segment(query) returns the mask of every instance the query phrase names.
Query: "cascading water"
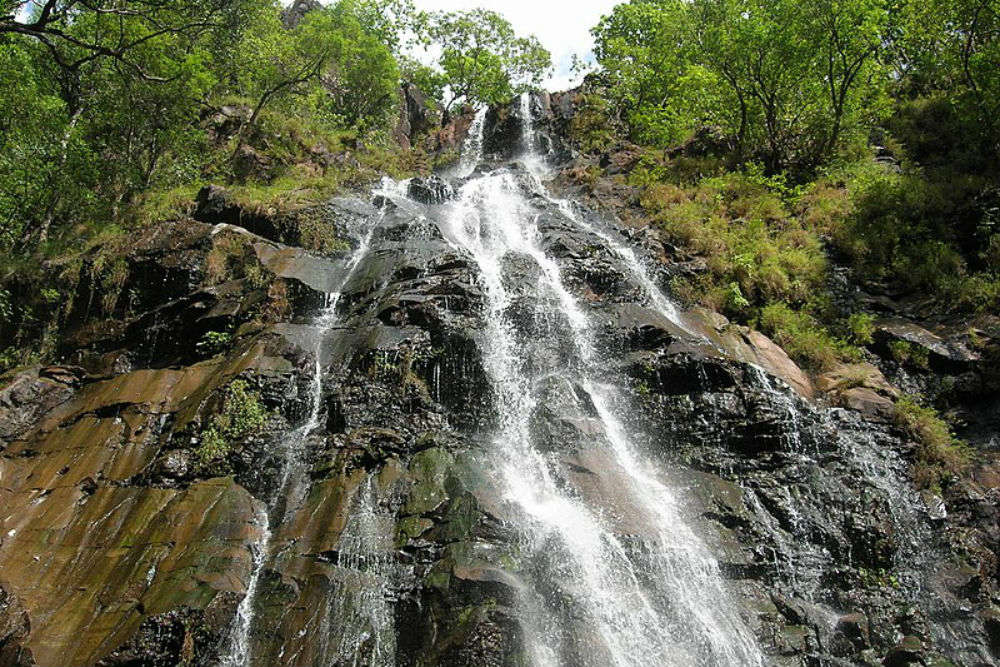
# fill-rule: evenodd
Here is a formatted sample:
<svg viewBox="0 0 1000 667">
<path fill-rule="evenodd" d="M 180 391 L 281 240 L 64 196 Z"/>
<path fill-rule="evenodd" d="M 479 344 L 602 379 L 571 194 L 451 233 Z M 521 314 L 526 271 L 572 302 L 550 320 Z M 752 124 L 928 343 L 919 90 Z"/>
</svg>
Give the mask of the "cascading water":
<svg viewBox="0 0 1000 667">
<path fill-rule="evenodd" d="M 650 276 L 648 270 L 632 249 L 616 239 L 607 231 L 589 223 L 575 212 L 572 201 L 551 196 L 544 184 L 549 172 L 544 157 L 537 152 L 537 137 L 533 126 L 530 105 L 530 95 L 526 93 L 521 96 L 520 111 L 525 127 L 525 151 L 524 162 L 531 177 L 532 190 L 557 207 L 564 216 L 586 232 L 596 237 L 619 258 L 632 279 L 641 287 L 658 313 L 683 329 L 686 329 L 676 307 L 663 293 Z"/>
<path fill-rule="evenodd" d="M 220 663 L 222 667 L 250 667 L 253 663 L 253 652 L 250 638 L 254 623 L 255 609 L 262 576 L 268 562 L 274 526 L 280 525 L 297 504 L 296 500 L 304 491 L 304 450 L 310 435 L 318 429 L 322 418 L 323 388 L 322 344 L 326 333 L 336 324 L 338 306 L 342 290 L 367 252 L 380 217 L 376 217 L 375 222 L 362 236 L 358 245 L 347 258 L 338 292 L 326 293 L 324 307 L 311 326 L 312 353 L 314 358 L 309 388 L 309 412 L 305 421 L 284 438 L 280 454 L 280 472 L 275 491 L 258 518 L 263 527 L 259 541 L 253 548 L 252 567 L 245 594 L 239 605 L 229 636 L 228 646 Z M 391 193 L 395 191 L 391 185 L 386 186 Z"/>
<path fill-rule="evenodd" d="M 458 254 L 471 260 L 483 297 L 480 351 L 489 386 L 491 420 L 481 461 L 486 476 L 501 495 L 504 520 L 515 536 L 513 568 L 521 583 L 515 594 L 524 648 L 531 664 L 542 666 L 762 665 L 765 659 L 725 585 L 716 560 L 687 519 L 687 508 L 653 463 L 644 459 L 636 445 L 635 409 L 616 374 L 617 362 L 599 349 L 591 315 L 546 244 L 555 226 L 568 227 L 611 253 L 653 310 L 686 331 L 685 323 L 636 253 L 607 229 L 548 192 L 546 156 L 540 154 L 527 98 L 522 99 L 521 165 L 483 166 L 485 111 L 477 114 L 461 160 L 451 174 L 459 183 L 450 201 L 422 204 L 409 198 L 410 182 L 385 183 L 377 193 L 402 217 L 435 226 Z M 394 520 L 371 474 L 358 488 L 332 564 L 336 573 L 326 610 L 313 617 L 318 629 L 317 665 L 387 667 L 396 661 L 397 626 L 392 602 L 399 572 L 393 545 Z M 255 597 L 272 549 L 270 528 L 299 506 L 306 481 L 304 444 L 321 423 L 322 370 L 319 353 L 323 332 L 335 325 L 340 292 L 334 292 L 316 323 L 316 359 L 312 375 L 309 418 L 287 438 L 279 492 L 261 521 L 267 530 L 254 551 L 254 569 L 235 621 L 226 667 L 249 666 Z M 782 441 L 808 466 L 813 463 L 799 441 L 799 404 L 760 369 L 752 368 L 746 377 L 791 424 L 793 433 Z M 752 488 L 746 490 L 751 512 L 759 514 L 787 561 L 774 561 L 777 575 L 803 558 L 822 560 L 822 554 L 800 554 L 785 540 L 809 529 L 793 511 L 791 528 L 774 522 Z M 343 273 L 345 285 L 367 250 L 372 234 L 370 228 Z M 440 383 L 434 382 L 434 393 L 440 401 Z"/>
<path fill-rule="evenodd" d="M 863 479 L 887 501 L 889 510 L 900 530 L 900 548 L 896 560 L 900 578 L 905 579 L 914 596 L 921 592 L 920 575 L 928 559 L 926 546 L 929 542 L 920 501 L 903 478 L 894 471 L 904 468 L 897 456 L 876 443 L 870 433 L 860 438 L 844 437 L 835 423 L 835 412 L 819 410 L 816 415 L 827 431 L 836 435 L 833 440 L 836 447 L 849 455 Z M 675 307 L 651 278 L 647 267 L 632 250 L 599 225 L 592 224 L 576 212 L 573 202 L 552 196 L 544 184 L 550 175 L 545 156 L 538 153 L 538 138 L 533 126 L 530 95 L 524 93 L 520 99 L 520 113 L 524 128 L 523 144 L 526 155 L 522 158 L 530 176 L 532 191 L 557 207 L 564 216 L 585 232 L 599 238 L 604 246 L 617 256 L 635 284 L 641 287 L 652 306 L 659 314 L 690 333 Z M 798 405 L 794 392 L 786 386 L 779 387 L 765 371 L 755 364 L 751 364 L 745 380 L 767 395 L 769 403 L 783 411 L 788 427 L 782 437 L 788 449 L 808 466 L 818 466 L 819 451 L 805 452 L 801 436 L 803 408 Z M 820 558 L 804 539 L 805 552 L 799 555 L 807 560 L 816 561 Z M 751 491 L 751 508 L 757 504 L 758 514 L 766 514 L 759 506 L 759 501 Z M 787 511 L 797 517 L 795 503 L 789 499 Z M 784 538 L 777 533 L 771 533 L 777 544 L 785 543 Z M 794 523 L 793 534 L 806 528 L 799 523 Z M 801 550 L 797 548 L 784 548 L 785 555 Z M 765 525 L 774 518 L 767 515 Z"/>
<path fill-rule="evenodd" d="M 398 567 L 394 561 L 393 539 L 394 531 L 393 516 L 380 509 L 377 482 L 370 474 L 359 488 L 351 517 L 339 540 L 337 567 L 342 572 L 343 580 L 337 595 L 331 599 L 320 635 L 322 641 L 329 643 L 319 652 L 326 657 L 322 665 L 332 667 L 346 665 L 353 667 L 388 667 L 395 664 L 396 646 L 393 609 L 390 597 Z"/>
<path fill-rule="evenodd" d="M 536 211 L 526 195 L 538 180 L 523 183 L 514 172 L 503 168 L 470 180 L 460 190 L 441 227 L 447 240 L 473 257 L 486 297 L 484 362 L 494 390 L 496 421 L 491 451 L 498 483 L 521 526 L 523 573 L 528 590 L 522 609 L 528 650 L 536 664 L 623 665 L 755 665 L 763 660 L 750 633 L 733 612 L 716 564 L 703 544 L 683 521 L 677 500 L 636 454 L 618 413 L 613 387 L 597 380 L 608 376 L 593 345 L 589 319 L 563 281 L 558 264 L 540 247 Z M 533 425 L 541 408 L 560 410 L 568 420 L 580 417 L 587 440 L 566 451 L 540 437 Z M 615 485 L 617 512 L 595 506 L 598 500 L 579 478 L 573 460 L 598 462 Z M 528 162 L 538 162 L 530 117 L 523 118 L 523 136 Z M 538 278 L 511 289 L 513 270 L 536 272 Z"/>
<path fill-rule="evenodd" d="M 458 163 L 449 175 L 455 178 L 466 178 L 470 176 L 478 165 L 482 156 L 485 120 L 488 109 L 484 107 L 477 112 L 469 129 L 468 135 L 464 143 Z"/>
</svg>

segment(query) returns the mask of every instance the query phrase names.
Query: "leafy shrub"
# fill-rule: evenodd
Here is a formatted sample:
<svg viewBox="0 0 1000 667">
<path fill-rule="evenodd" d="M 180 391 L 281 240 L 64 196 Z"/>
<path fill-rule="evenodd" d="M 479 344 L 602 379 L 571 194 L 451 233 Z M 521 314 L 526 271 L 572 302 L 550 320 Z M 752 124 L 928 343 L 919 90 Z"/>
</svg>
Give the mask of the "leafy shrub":
<svg viewBox="0 0 1000 667">
<path fill-rule="evenodd" d="M 609 103 L 598 95 L 583 95 L 576 112 L 570 122 L 569 131 L 570 137 L 575 140 L 583 151 L 589 153 L 602 153 L 608 151 L 617 140 L 614 128 L 609 121 L 612 113 Z"/>
<path fill-rule="evenodd" d="M 874 316 L 868 313 L 858 312 L 860 313 L 853 313 L 848 317 L 847 326 L 851 341 L 858 345 L 867 345 L 872 343 L 875 330 L 874 322 L 875 320 Z"/>
<path fill-rule="evenodd" d="M 808 313 L 793 310 L 785 303 L 774 303 L 762 309 L 759 320 L 759 327 L 769 335 L 787 352 L 790 357 L 812 371 L 821 371 L 830 369 L 839 359 L 857 357 L 857 352 L 832 335 L 824 326 Z"/>
<path fill-rule="evenodd" d="M 212 416 L 208 426 L 201 432 L 201 443 L 196 452 L 203 464 L 223 458 L 228 455 L 234 442 L 259 432 L 267 422 L 268 414 L 261 401 L 259 393 L 250 389 L 246 380 L 239 379 L 233 381 L 226 389 L 221 412 Z"/>
<path fill-rule="evenodd" d="M 196 344 L 196 348 L 204 354 L 210 355 L 214 355 L 223 351 L 228 347 L 232 340 L 232 334 L 227 332 L 209 331 L 202 336 L 200 341 Z"/>
<path fill-rule="evenodd" d="M 889 343 L 890 354 L 895 361 L 902 365 L 912 365 L 916 367 L 926 369 L 929 365 L 929 353 L 927 349 L 904 340 L 894 340 Z"/>
<path fill-rule="evenodd" d="M 711 305 L 721 306 L 729 315 L 746 318 L 750 307 L 780 301 L 798 305 L 807 303 L 823 285 L 828 265 L 819 239 L 790 214 L 787 202 L 796 195 L 781 179 L 764 177 L 757 169 L 742 173 L 732 173 L 704 179 L 691 189 L 662 183 L 647 187 L 640 202 L 652 215 L 655 223 L 670 240 L 681 244 L 704 256 L 710 270 L 701 290 Z"/>
<path fill-rule="evenodd" d="M 971 450 L 967 445 L 954 437 L 948 425 L 933 408 L 921 405 L 914 396 L 902 396 L 895 405 L 895 424 L 918 443 L 914 472 L 917 483 L 923 488 L 940 490 L 940 485 L 950 477 L 961 473 L 971 461 Z"/>
</svg>

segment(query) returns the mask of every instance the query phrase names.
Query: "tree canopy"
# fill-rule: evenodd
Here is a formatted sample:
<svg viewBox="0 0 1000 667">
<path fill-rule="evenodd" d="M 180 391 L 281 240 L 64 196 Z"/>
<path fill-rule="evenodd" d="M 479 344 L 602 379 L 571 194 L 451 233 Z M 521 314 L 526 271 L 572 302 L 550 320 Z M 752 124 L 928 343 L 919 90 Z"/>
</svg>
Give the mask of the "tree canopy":
<svg viewBox="0 0 1000 667">
<path fill-rule="evenodd" d="M 731 139 L 739 159 L 761 159 L 772 171 L 787 167 L 812 167 L 828 159 L 859 126 L 875 121 L 884 108 L 880 101 L 890 73 L 878 55 L 890 19 L 884 0 L 634 0 L 617 8 L 594 29 L 597 57 L 636 136 L 648 141 L 675 142 L 698 126 L 715 126 Z"/>
<path fill-rule="evenodd" d="M 534 36 L 519 37 L 509 22 L 496 12 L 482 9 L 466 11 L 439 13 L 429 17 L 428 37 L 442 47 L 438 64 L 450 91 L 445 106 L 449 108 L 460 102 L 475 104 L 492 104 L 507 100 L 513 95 L 538 86 L 551 66 L 551 57 Z"/>
</svg>

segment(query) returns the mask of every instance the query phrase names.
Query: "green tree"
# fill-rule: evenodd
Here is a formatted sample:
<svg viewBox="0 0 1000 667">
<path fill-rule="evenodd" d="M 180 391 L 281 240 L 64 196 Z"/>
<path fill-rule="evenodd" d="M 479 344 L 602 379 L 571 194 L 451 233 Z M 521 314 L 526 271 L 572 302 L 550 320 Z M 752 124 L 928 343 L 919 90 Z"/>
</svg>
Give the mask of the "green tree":
<svg viewBox="0 0 1000 667">
<path fill-rule="evenodd" d="M 637 140 L 660 145 L 679 141 L 692 130 L 699 119 L 697 110 L 692 109 L 689 102 L 695 98 L 707 107 L 706 88 L 711 88 L 710 82 L 698 79 L 703 73 L 694 68 L 691 53 L 693 35 L 687 3 L 680 0 L 642 0 L 619 5 L 592 30 L 595 40 L 595 56 L 604 69 L 606 83 L 619 114 L 630 122 Z"/>
<path fill-rule="evenodd" d="M 888 8 L 883 0 L 806 0 L 803 4 L 809 26 L 816 33 L 816 41 L 823 45 L 819 60 L 819 69 L 823 72 L 828 94 L 824 135 L 818 143 L 819 159 L 829 158 L 839 146 L 845 126 L 858 125 L 862 127 L 871 126 L 884 109 L 881 100 L 883 85 L 887 80 L 887 72 L 877 57 L 888 30 L 889 20 Z M 868 118 L 855 117 L 867 111 Z"/>
<path fill-rule="evenodd" d="M 328 98 L 328 109 L 346 125 L 356 125 L 380 119 L 395 101 L 398 71 L 390 50 L 378 37 L 363 28 L 355 13 L 358 6 L 355 2 L 345 2 L 332 7 L 312 10 L 292 29 L 285 29 L 276 8 L 252 26 L 241 47 L 243 58 L 243 93 L 255 100 L 248 120 L 242 125 L 237 137 L 233 157 L 239 155 L 249 135 L 255 127 L 262 111 L 269 105 L 296 95 L 304 95 L 322 84 Z"/>
<path fill-rule="evenodd" d="M 970 121 L 969 126 L 978 126 L 987 137 L 994 151 L 1000 151 L 1000 121 L 996 118 L 1000 110 L 1000 8 L 994 0 L 905 0 L 896 14 L 896 31 L 894 35 L 895 60 L 904 94 L 917 95 L 930 95 L 940 92 L 946 93 L 960 114 Z"/>
<path fill-rule="evenodd" d="M 637 140 L 663 144 L 677 141 L 700 125 L 718 126 L 732 141 L 736 161 L 762 160 L 772 173 L 792 167 L 808 171 L 834 154 L 842 145 L 846 131 L 871 120 L 878 105 L 874 104 L 885 77 L 876 56 L 888 15 L 881 0 L 802 0 L 634 0 L 617 8 L 595 28 L 595 51 L 615 101 L 623 108 Z"/>
<path fill-rule="evenodd" d="M 0 7 L 0 37 L 20 36 L 34 41 L 43 46 L 55 64 L 64 69 L 74 71 L 95 60 L 113 59 L 140 77 L 155 80 L 164 80 L 157 73 L 147 69 L 143 59 L 135 56 L 144 46 L 167 39 L 193 41 L 214 29 L 226 25 L 228 16 L 241 4 L 226 0 L 83 0 L 5 0 Z"/>
<path fill-rule="evenodd" d="M 551 57 L 534 36 L 519 37 L 509 22 L 496 12 L 482 9 L 434 14 L 429 19 L 428 36 L 441 45 L 442 49 L 438 64 L 448 82 L 449 96 L 445 107 L 451 109 L 458 103 L 489 104 L 503 102 L 518 93 L 539 85 L 551 66 Z"/>
<path fill-rule="evenodd" d="M 394 1 L 368 3 L 365 7 L 378 8 L 382 18 L 397 16 L 392 22 L 387 21 L 373 32 L 363 21 L 365 14 L 358 15 L 350 4 L 341 5 L 331 12 L 329 24 L 323 28 L 333 33 L 331 62 L 321 76 L 331 107 L 347 126 L 377 126 L 396 105 L 398 91 L 399 69 L 390 49 L 392 45 L 398 46 L 398 36 L 408 15 L 406 9 L 411 3 Z M 392 4 L 395 10 L 384 6 Z"/>
</svg>

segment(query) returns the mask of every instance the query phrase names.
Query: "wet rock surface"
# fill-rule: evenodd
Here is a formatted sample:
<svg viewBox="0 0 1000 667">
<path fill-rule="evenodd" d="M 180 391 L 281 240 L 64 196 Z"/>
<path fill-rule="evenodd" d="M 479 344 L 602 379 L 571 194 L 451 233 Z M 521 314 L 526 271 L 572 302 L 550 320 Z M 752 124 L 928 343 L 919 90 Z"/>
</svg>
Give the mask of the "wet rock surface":
<svg viewBox="0 0 1000 667">
<path fill-rule="evenodd" d="M 250 220 L 219 192 L 203 191 L 196 220 L 175 221 L 140 233 L 122 255 L 121 297 L 108 300 L 108 282 L 82 283 L 66 322 L 59 366 L 28 369 L 3 380 L 0 401 L 0 665 L 212 665 L 222 659 L 261 544 L 267 547 L 249 639 L 255 665 L 378 664 L 390 629 L 394 665 L 520 665 L 528 660 L 519 609 L 532 562 L 523 559 L 515 509 L 484 470 L 483 456 L 497 423 L 495 387 L 485 362 L 487 294 L 474 262 L 437 225 L 452 205 L 449 183 L 432 178 L 408 184 L 409 197 L 333 203 L 328 211 L 350 248 L 329 254 L 303 250 L 287 221 Z M 808 378 L 773 341 L 711 313 L 691 312 L 674 322 L 661 313 L 618 254 L 552 202 L 534 193 L 538 242 L 591 322 L 597 353 L 647 457 L 649 470 L 681 497 L 684 516 L 708 545 L 770 665 L 998 665 L 1000 617 L 997 582 L 1000 469 L 985 454 L 970 476 L 939 493 L 918 494 L 908 473 L 916 446 L 893 426 L 890 407 L 901 378 L 951 397 L 978 396 L 968 415 L 984 415 L 997 399 L 985 329 L 978 347 L 913 323 L 882 322 L 878 341 L 902 340 L 927 350 L 928 367 L 892 360 Z M 583 388 L 554 373 L 537 391 L 542 398 L 531 428 L 557 474 L 606 517 L 612 533 L 637 552 L 650 543 L 650 522 L 624 490 L 626 478 L 599 444 L 608 436 Z M 514 329 L 533 345 L 524 360 L 556 367 L 565 354 L 566 323 L 539 317 L 533 289 L 542 272 L 524 257 L 508 257 L 504 267 Z M 265 412 L 263 423 L 213 449 L 206 444 L 235 382 L 241 382 Z M 572 94 L 531 99 L 543 149 L 557 158 L 571 152 L 562 137 L 573 109 Z M 319 363 L 319 426 L 303 438 L 293 485 L 271 509 L 270 537 L 261 519 L 282 483 L 284 450 L 290 434 L 308 418 Z M 518 155 L 524 122 L 513 105 L 487 116 L 484 150 L 500 159 Z M 585 222 L 638 251 L 660 283 L 669 275 L 653 265 L 662 253 L 609 217 L 589 212 Z M 578 642 L 575 664 L 606 664 L 600 646 Z M 314 319 L 338 292 L 335 321 L 324 328 Z M 988 444 L 993 422 L 986 416 L 968 424 Z M 353 268 L 347 260 L 370 231 L 370 244 Z M 532 193 L 523 165 L 505 168 Z M 553 587 L 549 599 L 569 596 Z"/>
</svg>

